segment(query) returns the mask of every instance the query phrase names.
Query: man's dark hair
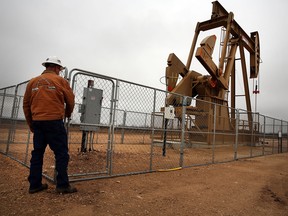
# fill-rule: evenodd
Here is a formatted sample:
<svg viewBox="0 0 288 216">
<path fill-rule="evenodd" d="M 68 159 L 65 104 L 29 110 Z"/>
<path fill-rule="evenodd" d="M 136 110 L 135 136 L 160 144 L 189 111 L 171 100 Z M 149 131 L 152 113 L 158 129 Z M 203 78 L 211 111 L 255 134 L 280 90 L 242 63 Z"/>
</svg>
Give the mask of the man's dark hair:
<svg viewBox="0 0 288 216">
<path fill-rule="evenodd" d="M 48 68 L 48 67 L 52 67 L 57 66 L 55 64 L 51 63 L 45 63 L 45 67 Z"/>
</svg>

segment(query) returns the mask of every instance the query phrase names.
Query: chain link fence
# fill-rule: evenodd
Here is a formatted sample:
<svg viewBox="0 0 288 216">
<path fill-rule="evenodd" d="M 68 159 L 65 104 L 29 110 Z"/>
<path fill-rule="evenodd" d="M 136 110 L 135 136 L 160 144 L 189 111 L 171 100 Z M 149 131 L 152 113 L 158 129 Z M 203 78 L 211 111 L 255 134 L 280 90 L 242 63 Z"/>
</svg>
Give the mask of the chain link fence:
<svg viewBox="0 0 288 216">
<path fill-rule="evenodd" d="M 68 170 L 70 181 L 77 181 L 150 172 L 162 170 L 172 170 L 187 167 L 233 161 L 239 159 L 288 152 L 288 122 L 262 115 L 258 113 L 248 113 L 244 110 L 230 108 L 218 103 L 210 103 L 179 95 L 175 95 L 177 106 L 165 107 L 165 102 L 168 92 L 91 72 L 78 69 L 74 69 L 64 75 L 69 80 L 75 96 L 75 108 L 70 119 L 64 119 L 68 134 L 70 161 Z M 28 81 L 14 86 L 0 89 L 0 152 L 29 167 L 31 154 L 30 153 L 33 147 L 33 135 L 26 124 L 23 111 L 23 96 Z M 53 152 L 47 148 L 44 160 L 43 176 L 54 182 L 55 176 L 55 164 Z"/>
</svg>

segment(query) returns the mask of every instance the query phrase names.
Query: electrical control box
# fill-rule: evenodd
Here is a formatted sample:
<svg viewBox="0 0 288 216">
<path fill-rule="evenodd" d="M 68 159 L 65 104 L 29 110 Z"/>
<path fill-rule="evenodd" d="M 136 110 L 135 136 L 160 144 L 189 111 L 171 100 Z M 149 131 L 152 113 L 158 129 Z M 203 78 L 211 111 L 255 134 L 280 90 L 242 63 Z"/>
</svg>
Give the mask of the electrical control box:
<svg viewBox="0 0 288 216">
<path fill-rule="evenodd" d="M 94 88 L 91 88 L 87 87 L 89 88 L 84 88 L 82 104 L 79 107 L 79 111 L 81 114 L 80 121 L 85 124 L 89 124 L 91 125 L 82 125 L 81 124 L 80 129 L 86 131 L 94 131 L 98 130 L 98 126 L 93 126 L 92 124 L 100 124 L 101 112 L 102 101 L 103 95 L 103 90 Z"/>
<path fill-rule="evenodd" d="M 175 117 L 175 108 L 171 106 L 167 107 L 165 107 L 164 110 L 164 118 L 167 119 L 174 119 Z"/>
</svg>

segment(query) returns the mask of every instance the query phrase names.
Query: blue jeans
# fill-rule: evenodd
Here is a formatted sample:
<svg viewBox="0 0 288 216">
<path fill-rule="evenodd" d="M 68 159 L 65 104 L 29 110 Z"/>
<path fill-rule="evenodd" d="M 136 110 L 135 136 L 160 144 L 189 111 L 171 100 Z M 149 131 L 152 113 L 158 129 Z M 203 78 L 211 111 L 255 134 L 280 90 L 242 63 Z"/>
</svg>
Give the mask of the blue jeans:
<svg viewBox="0 0 288 216">
<path fill-rule="evenodd" d="M 30 173 L 28 179 L 30 183 L 30 189 L 34 189 L 40 187 L 42 183 L 42 175 L 43 159 L 45 150 L 48 143 L 50 148 L 54 153 L 56 161 L 56 169 L 57 173 L 56 180 L 57 182 L 56 187 L 58 188 L 69 187 L 69 182 L 67 170 L 69 158 L 68 150 L 68 146 L 67 135 L 64 125 L 63 120 L 51 120 L 49 121 L 33 121 L 32 125 L 34 132 L 33 141 L 33 145 L 32 156 L 30 162 Z"/>
</svg>

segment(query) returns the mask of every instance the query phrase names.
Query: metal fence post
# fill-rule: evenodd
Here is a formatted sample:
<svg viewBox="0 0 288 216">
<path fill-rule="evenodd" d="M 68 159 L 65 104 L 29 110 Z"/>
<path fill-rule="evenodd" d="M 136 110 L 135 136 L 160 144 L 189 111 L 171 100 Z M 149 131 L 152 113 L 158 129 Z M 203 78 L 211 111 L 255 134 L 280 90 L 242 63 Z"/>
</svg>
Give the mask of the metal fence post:
<svg viewBox="0 0 288 216">
<path fill-rule="evenodd" d="M 264 125 L 263 132 L 264 134 L 263 135 L 262 150 L 262 155 L 264 155 L 264 151 L 265 151 L 264 147 L 265 143 L 266 129 L 266 116 L 264 116 Z"/>
<path fill-rule="evenodd" d="M 275 132 L 275 119 L 273 119 L 273 132 L 272 130 L 273 135 L 272 148 L 272 155 L 274 151 L 275 137 L 274 139 L 275 135 L 274 136 Z"/>
<path fill-rule="evenodd" d="M 216 162 L 215 161 L 215 148 L 216 132 L 216 104 L 214 104 L 213 117 L 213 122 L 214 120 L 213 125 L 213 136 L 212 151 L 212 163 Z"/>
<path fill-rule="evenodd" d="M 252 118 L 252 122 L 251 126 L 252 124 L 251 131 L 251 137 L 250 152 L 250 157 L 252 157 L 253 153 L 253 146 L 256 146 L 255 139 L 255 135 L 254 131 L 256 131 L 256 123 L 255 125 L 256 121 L 256 113 L 253 114 L 254 118 Z"/>
<path fill-rule="evenodd" d="M 6 87 L 4 90 L 2 102 L 1 106 L 0 115 L 0 126 L 2 124 L 2 120 L 3 114 L 4 106 L 6 95 Z M 7 154 L 7 149 L 8 143 L 7 141 L 6 152 Z M 1 129 L 0 127 L 0 131 L 1 133 Z"/>
<path fill-rule="evenodd" d="M 237 109 L 236 112 L 236 124 L 235 131 L 236 133 L 235 138 L 234 153 L 234 160 L 237 160 L 238 147 L 239 131 L 239 122 L 240 118 L 239 120 L 240 116 L 239 109 Z"/>
<path fill-rule="evenodd" d="M 154 95 L 153 102 L 153 109 L 151 119 L 151 128 L 152 132 L 151 130 L 152 135 L 150 136 L 152 136 L 150 150 L 150 164 L 149 168 L 151 172 L 153 168 L 153 150 L 154 142 L 155 126 L 155 119 L 156 103 L 156 89 L 154 89 L 154 93 L 153 97 Z"/>
<path fill-rule="evenodd" d="M 1 118 L 3 115 L 4 106 L 6 95 L 6 89 L 4 89 L 3 98 L 1 106 L 0 115 Z"/>
<path fill-rule="evenodd" d="M 115 90 L 114 97 L 111 101 L 111 108 L 110 119 L 108 137 L 108 159 L 109 169 L 108 174 L 111 175 L 113 174 L 113 162 L 112 158 L 114 141 L 114 135 L 115 119 L 117 106 L 119 95 L 119 89 L 120 83 L 119 85 L 119 80 L 116 80 L 116 86 Z"/>
<path fill-rule="evenodd" d="M 285 140 L 286 146 L 286 152 L 288 152 L 288 122 L 285 123 L 287 123 L 286 128 L 287 128 L 286 135 L 286 142 Z"/>
<path fill-rule="evenodd" d="M 183 165 L 184 148 L 185 144 L 185 122 L 186 118 L 185 120 L 186 112 L 186 106 L 187 96 L 184 96 L 183 99 L 182 105 L 183 103 L 182 110 L 182 115 L 181 119 L 182 117 L 181 132 L 181 139 L 180 150 L 180 154 L 179 167 L 182 167 Z"/>
<path fill-rule="evenodd" d="M 282 143 L 283 137 L 283 132 L 282 134 L 283 128 L 283 122 L 281 119 L 281 129 L 280 127 L 281 136 L 279 142 L 280 140 L 280 153 L 284 152 L 283 151 Z"/>
</svg>

